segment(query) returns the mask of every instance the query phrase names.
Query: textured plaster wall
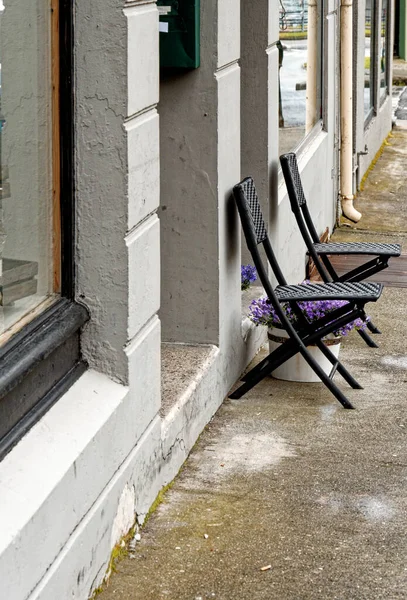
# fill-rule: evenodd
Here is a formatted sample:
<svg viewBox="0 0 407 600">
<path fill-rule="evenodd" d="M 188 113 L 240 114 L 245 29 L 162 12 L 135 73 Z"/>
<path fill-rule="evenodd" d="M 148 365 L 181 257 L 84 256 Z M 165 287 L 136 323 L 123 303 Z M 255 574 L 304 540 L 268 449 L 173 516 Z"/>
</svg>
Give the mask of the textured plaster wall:
<svg viewBox="0 0 407 600">
<path fill-rule="evenodd" d="M 168 341 L 210 343 L 221 344 L 221 329 L 226 327 L 233 338 L 225 339 L 225 349 L 235 337 L 235 331 L 240 332 L 240 233 L 231 192 L 233 185 L 240 180 L 240 70 L 238 62 L 240 55 L 240 11 L 236 3 L 229 0 L 212 0 L 201 4 L 201 66 L 197 70 L 172 74 L 162 73 L 159 110 L 161 122 L 160 133 L 161 155 L 161 202 L 160 217 L 162 225 L 161 263 L 162 267 L 162 298 L 160 315 L 163 323 L 163 340 Z M 229 370 L 229 364 L 225 361 L 224 367 Z"/>
<path fill-rule="evenodd" d="M 160 85 L 160 105 L 161 197 L 160 217 L 161 221 L 161 261 L 162 277 L 161 316 L 163 327 L 163 341 L 218 343 L 219 335 L 219 315 L 218 300 L 219 296 L 218 183 L 217 160 L 218 119 L 217 84 L 214 76 L 218 53 L 217 30 L 217 0 L 201 1 L 201 65 L 199 69 L 180 73 L 176 75 L 162 74 Z"/>
<path fill-rule="evenodd" d="M 109 0 L 101 6 L 99 2 L 78 3 L 76 10 L 76 127 L 78 296 L 90 309 L 91 319 L 84 331 L 82 341 L 83 352 L 90 365 L 124 383 L 128 382 L 129 365 L 124 349 L 159 309 L 159 227 L 155 212 L 158 206 L 159 182 L 158 117 L 155 106 L 158 100 L 158 18 L 155 2 L 138 2 L 123 10 L 123 1 Z"/>
<path fill-rule="evenodd" d="M 242 110 L 241 133 L 242 155 L 241 154 L 242 177 L 250 175 L 255 179 L 257 190 L 266 214 L 268 210 L 269 184 L 269 173 L 272 159 L 277 157 L 277 138 L 270 139 L 269 134 L 272 123 L 279 117 L 273 113 L 269 114 L 269 102 L 273 102 L 273 96 L 278 94 L 275 72 L 269 72 L 270 52 L 278 38 L 274 39 L 274 28 L 270 29 L 269 18 L 273 14 L 274 0 L 263 0 L 255 3 L 241 2 L 241 20 L 244 25 L 241 29 L 241 67 L 242 89 L 241 94 Z"/>
<path fill-rule="evenodd" d="M 243 25 L 241 29 L 241 67 L 242 77 L 241 100 L 242 104 L 241 111 L 241 164 L 242 178 L 251 175 L 254 179 L 265 221 L 269 220 L 270 205 L 276 196 L 277 188 L 278 154 L 278 50 L 276 46 L 279 37 L 278 26 L 278 3 L 274 0 L 263 0 L 255 3 L 241 2 L 241 20 Z M 244 242 L 242 242 L 242 264 L 253 262 Z"/>
<path fill-rule="evenodd" d="M 127 139 L 124 124 L 127 112 L 127 20 L 122 9 L 122 0 L 108 0 L 104 2 L 76 2 L 75 32 L 76 137 L 77 265 L 78 296 L 90 309 L 91 319 L 83 334 L 82 345 L 84 356 L 92 366 L 124 382 L 127 380 L 127 366 L 123 348 L 127 341 L 128 279 L 127 251 L 125 243 L 128 209 L 127 174 L 128 170 Z"/>
</svg>

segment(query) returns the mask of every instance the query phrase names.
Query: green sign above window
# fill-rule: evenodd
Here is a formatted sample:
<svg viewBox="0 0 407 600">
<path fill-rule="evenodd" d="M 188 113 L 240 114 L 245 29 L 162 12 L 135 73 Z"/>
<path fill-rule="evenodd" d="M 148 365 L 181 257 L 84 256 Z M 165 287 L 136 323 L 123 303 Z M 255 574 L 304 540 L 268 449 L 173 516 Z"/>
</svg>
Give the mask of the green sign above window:
<svg viewBox="0 0 407 600">
<path fill-rule="evenodd" d="M 160 44 L 160 67 L 196 68 L 200 66 L 200 0 L 157 0 L 157 4 L 159 12 Z"/>
</svg>

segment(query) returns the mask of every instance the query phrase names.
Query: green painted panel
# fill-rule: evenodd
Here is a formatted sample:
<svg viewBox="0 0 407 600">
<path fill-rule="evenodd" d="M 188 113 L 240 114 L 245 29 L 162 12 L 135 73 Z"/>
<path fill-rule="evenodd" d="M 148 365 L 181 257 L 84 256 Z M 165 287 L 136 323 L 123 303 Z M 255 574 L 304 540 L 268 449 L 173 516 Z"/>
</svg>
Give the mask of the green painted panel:
<svg viewBox="0 0 407 600">
<path fill-rule="evenodd" d="M 196 68 L 200 66 L 200 0 L 157 0 L 157 5 L 160 12 L 160 67 Z"/>
</svg>

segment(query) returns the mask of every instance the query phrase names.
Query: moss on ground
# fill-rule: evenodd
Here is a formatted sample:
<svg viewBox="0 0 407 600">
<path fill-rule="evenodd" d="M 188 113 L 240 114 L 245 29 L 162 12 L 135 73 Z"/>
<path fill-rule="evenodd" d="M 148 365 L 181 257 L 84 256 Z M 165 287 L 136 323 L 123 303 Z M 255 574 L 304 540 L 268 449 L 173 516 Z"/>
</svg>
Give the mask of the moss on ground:
<svg viewBox="0 0 407 600">
<path fill-rule="evenodd" d="M 116 572 L 118 563 L 126 557 L 128 556 L 128 545 L 131 540 L 134 537 L 136 529 L 136 523 L 126 535 L 122 537 L 120 541 L 115 545 L 111 553 L 108 565 L 104 579 L 101 585 L 93 591 L 90 600 L 95 600 L 102 592 L 105 588 L 108 582 L 110 575 L 114 572 Z"/>
<path fill-rule="evenodd" d="M 392 133 L 390 132 L 383 142 L 364 175 L 361 180 L 359 187 L 359 191 L 362 192 L 364 189 L 365 184 L 368 177 L 375 165 L 382 154 L 385 147 L 389 145 L 389 141 L 388 143 L 389 138 L 393 137 Z"/>
</svg>

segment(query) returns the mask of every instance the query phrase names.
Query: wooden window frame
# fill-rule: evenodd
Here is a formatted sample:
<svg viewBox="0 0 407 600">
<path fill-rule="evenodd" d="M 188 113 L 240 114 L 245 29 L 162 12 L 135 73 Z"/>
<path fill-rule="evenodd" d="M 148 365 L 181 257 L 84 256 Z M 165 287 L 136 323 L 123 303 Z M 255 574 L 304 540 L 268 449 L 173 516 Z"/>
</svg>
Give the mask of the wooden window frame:
<svg viewBox="0 0 407 600">
<path fill-rule="evenodd" d="M 8 339 L 0 349 L 0 460 L 80 376 L 87 367 L 80 355 L 80 328 L 88 318 L 88 311 L 84 306 L 75 302 L 75 253 L 74 159 L 73 52 L 73 5 L 71 0 L 50 0 L 51 20 L 52 119 L 53 227 L 53 256 L 54 264 L 53 289 L 60 297 Z"/>
</svg>

